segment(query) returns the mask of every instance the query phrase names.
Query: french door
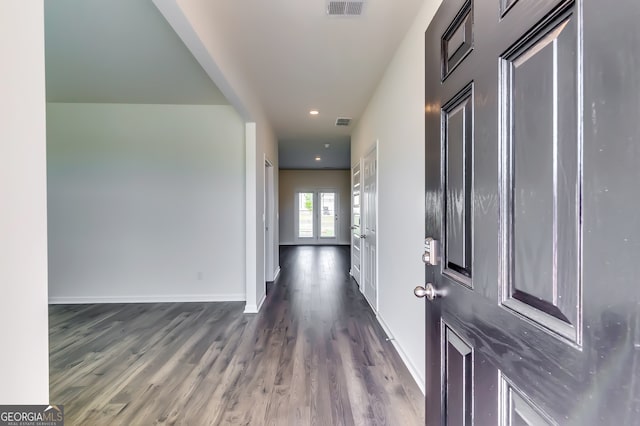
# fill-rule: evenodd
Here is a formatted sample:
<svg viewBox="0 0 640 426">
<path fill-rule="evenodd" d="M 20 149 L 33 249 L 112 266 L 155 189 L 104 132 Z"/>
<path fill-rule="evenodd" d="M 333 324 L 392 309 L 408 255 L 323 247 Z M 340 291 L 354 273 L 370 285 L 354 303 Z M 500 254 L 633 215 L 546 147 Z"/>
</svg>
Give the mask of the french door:
<svg viewBox="0 0 640 426">
<path fill-rule="evenodd" d="M 297 192 L 295 196 L 295 224 L 296 242 L 303 244 L 333 244 L 337 241 L 339 216 L 338 201 L 338 192 L 330 189 L 328 190 L 305 190 Z"/>
</svg>

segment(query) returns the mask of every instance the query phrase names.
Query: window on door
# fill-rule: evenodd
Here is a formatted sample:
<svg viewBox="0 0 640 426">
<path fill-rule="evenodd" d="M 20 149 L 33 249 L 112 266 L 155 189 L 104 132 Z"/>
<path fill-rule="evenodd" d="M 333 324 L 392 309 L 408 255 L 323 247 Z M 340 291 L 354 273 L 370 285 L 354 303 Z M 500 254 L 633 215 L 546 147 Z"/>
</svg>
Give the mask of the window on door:
<svg viewBox="0 0 640 426">
<path fill-rule="evenodd" d="M 298 240 L 305 240 L 308 242 L 316 242 L 320 240 L 329 240 L 337 238 L 338 210 L 338 193 L 333 190 L 320 190 L 316 191 L 304 191 L 296 193 L 296 234 Z"/>
<path fill-rule="evenodd" d="M 298 193 L 298 238 L 312 238 L 315 236 L 313 215 L 314 207 L 314 193 L 309 192 Z"/>
<path fill-rule="evenodd" d="M 336 238 L 336 219 L 337 219 L 335 206 L 336 200 L 336 194 L 332 192 L 329 193 L 319 192 L 321 213 L 320 228 L 320 236 L 326 238 Z"/>
</svg>

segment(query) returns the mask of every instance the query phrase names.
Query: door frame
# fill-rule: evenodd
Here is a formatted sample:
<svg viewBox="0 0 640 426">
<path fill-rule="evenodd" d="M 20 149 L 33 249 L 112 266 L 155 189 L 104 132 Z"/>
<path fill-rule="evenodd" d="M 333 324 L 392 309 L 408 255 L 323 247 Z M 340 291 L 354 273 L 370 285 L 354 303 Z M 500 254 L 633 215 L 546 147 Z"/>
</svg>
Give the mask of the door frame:
<svg viewBox="0 0 640 426">
<path fill-rule="evenodd" d="M 279 272 L 276 261 L 275 230 L 275 171 L 272 163 L 264 153 L 264 188 L 263 209 L 264 253 L 264 274 L 266 282 L 271 282 L 275 280 Z"/>
</svg>

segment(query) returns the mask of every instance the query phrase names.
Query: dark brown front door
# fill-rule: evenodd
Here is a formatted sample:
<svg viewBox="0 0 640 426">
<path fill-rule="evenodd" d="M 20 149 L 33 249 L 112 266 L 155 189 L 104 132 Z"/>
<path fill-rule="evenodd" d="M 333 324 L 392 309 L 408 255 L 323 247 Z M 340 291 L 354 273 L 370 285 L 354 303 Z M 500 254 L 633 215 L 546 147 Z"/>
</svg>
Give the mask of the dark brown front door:
<svg viewBox="0 0 640 426">
<path fill-rule="evenodd" d="M 429 248 L 425 277 L 433 300 L 427 300 L 427 425 L 607 425 L 640 424 L 640 326 L 638 317 L 640 281 L 640 3 L 635 0 L 608 2 L 600 0 L 445 0 L 425 34 L 426 77 L 426 236 L 436 240 Z"/>
</svg>

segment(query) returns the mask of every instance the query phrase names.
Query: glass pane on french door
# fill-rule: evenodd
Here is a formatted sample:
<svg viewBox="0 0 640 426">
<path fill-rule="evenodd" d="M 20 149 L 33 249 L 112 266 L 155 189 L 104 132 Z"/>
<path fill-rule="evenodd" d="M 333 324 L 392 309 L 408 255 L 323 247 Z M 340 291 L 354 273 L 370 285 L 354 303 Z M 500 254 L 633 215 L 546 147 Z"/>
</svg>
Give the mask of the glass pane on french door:
<svg viewBox="0 0 640 426">
<path fill-rule="evenodd" d="M 336 193 L 332 192 L 320 192 L 320 207 L 321 211 L 320 228 L 320 236 L 326 238 L 336 238 Z"/>
<path fill-rule="evenodd" d="M 313 218 L 314 206 L 314 192 L 303 192 L 298 194 L 298 238 L 314 238 L 314 222 Z"/>
</svg>

